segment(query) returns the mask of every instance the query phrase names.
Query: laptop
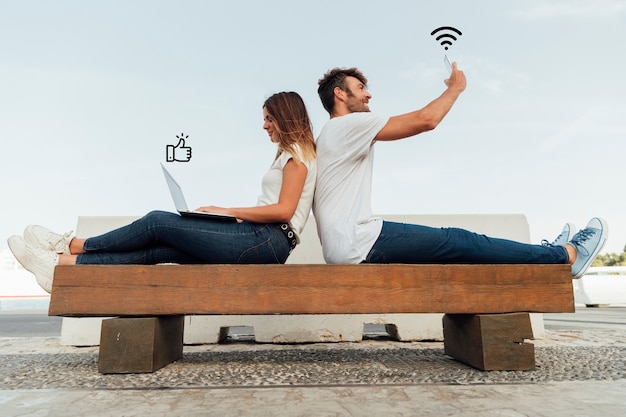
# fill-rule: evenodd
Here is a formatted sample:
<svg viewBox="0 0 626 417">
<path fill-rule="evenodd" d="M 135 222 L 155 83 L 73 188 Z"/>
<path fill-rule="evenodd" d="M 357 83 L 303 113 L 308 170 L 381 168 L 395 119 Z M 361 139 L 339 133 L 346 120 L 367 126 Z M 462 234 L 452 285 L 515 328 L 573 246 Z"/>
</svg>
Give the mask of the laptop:
<svg viewBox="0 0 626 417">
<path fill-rule="evenodd" d="M 233 216 L 221 214 L 189 210 L 184 197 L 182 190 L 180 186 L 161 162 L 161 165 L 166 181 L 176 209 L 181 216 L 210 219 L 229 222 L 236 222 L 237 218 Z"/>
</svg>

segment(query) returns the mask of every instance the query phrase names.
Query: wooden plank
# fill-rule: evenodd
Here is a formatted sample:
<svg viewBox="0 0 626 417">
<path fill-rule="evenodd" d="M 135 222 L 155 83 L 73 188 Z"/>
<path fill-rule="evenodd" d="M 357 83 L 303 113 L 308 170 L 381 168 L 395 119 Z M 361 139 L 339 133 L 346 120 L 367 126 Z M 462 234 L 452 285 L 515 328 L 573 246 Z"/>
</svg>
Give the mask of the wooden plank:
<svg viewBox="0 0 626 417">
<path fill-rule="evenodd" d="M 535 368 L 535 362 L 534 345 L 524 341 L 533 337 L 529 313 L 511 313 L 509 314 L 462 315 L 444 315 L 443 321 L 444 339 L 444 353 L 451 356 L 457 360 L 481 370 L 531 370 Z"/>
<path fill-rule="evenodd" d="M 163 316 L 161 317 L 117 318 L 103 320 L 102 324 L 98 368 L 100 373 L 142 373 L 153 372 L 182 357 L 183 347 L 184 316 Z"/>
<path fill-rule="evenodd" d="M 142 266 L 98 265 L 56 266 L 49 314 L 67 316 L 130 316 L 216 314 L 344 314 L 377 313 L 501 313 L 524 311 L 531 312 L 574 312 L 574 302 L 570 265 L 415 265 L 397 264 L 375 265 L 323 265 L 160 265 Z"/>
</svg>

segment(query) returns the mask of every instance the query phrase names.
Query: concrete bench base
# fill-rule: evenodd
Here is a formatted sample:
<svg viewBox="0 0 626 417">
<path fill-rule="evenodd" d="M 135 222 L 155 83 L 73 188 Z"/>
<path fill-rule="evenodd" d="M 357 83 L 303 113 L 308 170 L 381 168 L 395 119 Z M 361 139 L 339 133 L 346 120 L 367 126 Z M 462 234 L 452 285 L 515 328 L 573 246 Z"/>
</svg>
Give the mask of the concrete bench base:
<svg viewBox="0 0 626 417">
<path fill-rule="evenodd" d="M 269 320 L 267 316 L 259 315 L 189 316 L 185 316 L 183 343 L 187 345 L 218 344 L 231 327 L 252 327 L 254 340 L 258 343 L 306 343 L 329 342 L 358 342 L 363 340 L 365 324 L 384 325 L 392 338 L 402 342 L 421 341 L 443 341 L 442 313 L 431 314 L 380 314 L 312 315 L 308 316 L 298 315 L 273 316 Z M 60 344 L 70 346 L 96 346 L 100 344 L 101 324 L 104 318 L 94 317 L 77 318 L 64 316 Z M 545 335 L 543 313 L 530 313 L 532 339 L 542 339 Z"/>
<path fill-rule="evenodd" d="M 586 275 L 574 281 L 574 289 L 575 303 L 584 304 L 589 307 L 606 306 L 614 304 L 626 304 L 626 267 L 591 267 Z"/>
</svg>

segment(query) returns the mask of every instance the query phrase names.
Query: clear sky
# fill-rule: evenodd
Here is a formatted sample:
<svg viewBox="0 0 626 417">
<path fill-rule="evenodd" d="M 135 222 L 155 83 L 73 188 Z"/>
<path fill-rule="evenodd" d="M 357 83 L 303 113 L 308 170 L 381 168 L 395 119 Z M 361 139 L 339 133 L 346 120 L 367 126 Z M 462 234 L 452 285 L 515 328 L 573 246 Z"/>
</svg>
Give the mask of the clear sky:
<svg viewBox="0 0 626 417">
<path fill-rule="evenodd" d="M 274 91 L 296 90 L 305 98 L 317 134 L 328 118 L 316 95 L 317 81 L 329 67 L 357 66 L 369 77 L 373 111 L 391 116 L 419 109 L 443 92 L 446 73 L 443 48 L 429 33 L 440 26 L 453 26 L 464 32 L 447 52 L 467 75 L 468 87 L 437 130 L 398 142 L 377 144 L 372 205 L 376 213 L 523 213 L 528 217 L 532 240 L 553 239 L 567 220 L 583 227 L 591 216 L 604 216 L 610 224 L 610 238 L 604 252 L 620 252 L 626 244 L 626 76 L 626 0 L 432 1 L 275 1 L 14 1 L 0 2 L 0 136 L 2 141 L 0 249 L 6 248 L 6 238 L 34 222 L 62 232 L 75 228 L 78 215 L 141 215 L 153 209 L 174 210 L 158 163 L 165 162 L 166 146 L 177 144 L 176 135 L 187 134 L 192 160 L 167 164 L 186 192 L 190 205 L 255 205 L 261 178 L 276 153 L 262 127 L 261 104 Z"/>
</svg>

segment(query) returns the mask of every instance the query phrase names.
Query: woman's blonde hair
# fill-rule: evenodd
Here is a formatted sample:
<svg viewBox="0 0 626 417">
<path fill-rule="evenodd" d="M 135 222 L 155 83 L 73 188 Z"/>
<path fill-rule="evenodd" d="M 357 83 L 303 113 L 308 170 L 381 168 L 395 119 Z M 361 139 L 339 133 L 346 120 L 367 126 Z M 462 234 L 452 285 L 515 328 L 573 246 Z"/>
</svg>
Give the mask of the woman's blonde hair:
<svg viewBox="0 0 626 417">
<path fill-rule="evenodd" d="M 312 125 L 305 105 L 299 94 L 295 92 L 279 92 L 271 96 L 264 102 L 263 106 L 273 121 L 275 129 L 274 134 L 277 141 L 278 149 L 277 157 L 284 151 L 289 152 L 296 163 L 302 163 L 310 160 L 316 158 L 315 144 L 312 129 Z"/>
</svg>

